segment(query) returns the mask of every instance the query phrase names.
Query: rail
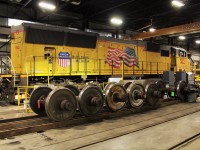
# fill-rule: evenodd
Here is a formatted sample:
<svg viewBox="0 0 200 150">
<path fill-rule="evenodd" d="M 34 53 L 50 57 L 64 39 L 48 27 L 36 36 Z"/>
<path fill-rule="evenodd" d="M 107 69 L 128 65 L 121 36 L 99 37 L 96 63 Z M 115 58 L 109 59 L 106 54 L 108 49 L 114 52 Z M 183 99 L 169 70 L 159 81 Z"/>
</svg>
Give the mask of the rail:
<svg viewBox="0 0 200 150">
<path fill-rule="evenodd" d="M 6 57 L 0 57 L 1 73 L 0 74 L 12 74 L 14 79 L 13 78 L 14 83 L 13 81 L 14 87 L 16 86 L 15 83 L 16 79 L 14 78 L 16 78 L 16 74 L 15 69 L 12 62 L 10 57 L 8 56 L 4 56 Z"/>
<path fill-rule="evenodd" d="M 22 109 L 20 108 L 22 107 L 20 107 L 22 103 L 24 106 L 25 113 L 26 112 L 32 112 L 29 106 L 30 91 L 30 90 L 34 89 L 34 86 L 17 86 L 17 94 L 18 106 L 18 110 Z M 23 101 L 23 103 L 20 102 Z"/>
<path fill-rule="evenodd" d="M 27 62 L 28 58 L 32 58 L 34 56 L 30 55 L 32 56 L 26 56 L 25 61 L 26 59 L 26 65 L 25 63 L 26 67 L 26 77 L 27 81 L 25 82 L 27 82 L 26 84 L 28 87 L 29 83 L 29 77 L 28 79 L 29 75 L 28 68 L 28 63 Z"/>
<path fill-rule="evenodd" d="M 104 64 L 108 63 L 103 59 L 99 59 L 77 58 L 70 58 L 66 60 L 65 65 L 59 69 L 58 68 L 63 64 L 59 64 L 59 58 L 57 57 L 52 57 L 45 60 L 44 61 L 44 56 L 33 56 L 31 60 L 30 59 L 27 65 L 27 75 L 33 75 L 31 76 L 40 75 L 50 76 L 63 75 L 108 75 L 106 74 L 113 75 L 119 75 L 123 74 L 124 75 L 145 74 L 161 74 L 163 71 L 170 70 L 170 63 L 157 62 L 143 61 L 138 61 L 133 65 L 127 66 L 127 64 L 124 60 L 120 62 L 120 67 L 116 66 L 116 64 L 113 60 L 109 66 Z M 46 64 L 46 65 L 45 69 L 41 63 Z"/>
<path fill-rule="evenodd" d="M 14 83 L 13 83 L 15 88 L 16 84 L 16 73 L 11 59 L 8 55 L 7 57 L 10 63 L 10 65 L 12 69 L 10 70 L 12 75 L 12 71 L 14 76 L 13 82 L 14 81 Z"/>
<path fill-rule="evenodd" d="M 200 68 L 196 68 L 196 66 L 193 70 L 193 71 L 196 76 L 197 72 L 200 72 Z"/>
<path fill-rule="evenodd" d="M 195 83 L 198 85 L 200 85 L 200 74 L 199 76 L 200 69 L 198 67 L 197 69 L 195 65 L 193 69 L 193 70 L 195 77 Z"/>
</svg>

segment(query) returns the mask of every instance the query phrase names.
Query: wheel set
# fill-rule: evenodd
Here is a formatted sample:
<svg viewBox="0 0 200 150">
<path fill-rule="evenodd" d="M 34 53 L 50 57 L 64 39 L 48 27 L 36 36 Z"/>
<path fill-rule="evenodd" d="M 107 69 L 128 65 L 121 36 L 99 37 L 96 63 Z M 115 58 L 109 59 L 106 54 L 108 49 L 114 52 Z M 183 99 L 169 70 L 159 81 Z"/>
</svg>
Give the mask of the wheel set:
<svg viewBox="0 0 200 150">
<path fill-rule="evenodd" d="M 84 87 L 80 92 L 78 88 L 72 85 L 67 85 L 66 87 L 60 88 L 51 89 L 50 87 L 39 87 L 35 89 L 32 93 L 30 97 L 30 106 L 32 110 L 36 113 L 40 115 L 44 115 L 46 114 L 51 120 L 58 121 L 63 121 L 71 119 L 75 114 L 77 110 L 78 109 L 83 115 L 88 116 L 92 116 L 99 113 L 102 109 L 104 105 L 104 97 L 102 91 L 98 86 L 92 85 L 88 85 Z"/>
<path fill-rule="evenodd" d="M 161 93 L 158 86 L 154 83 L 149 83 L 144 87 L 141 83 L 137 82 L 133 82 L 132 85 L 131 83 L 127 89 L 128 95 L 128 101 L 131 107 L 132 106 L 134 108 L 138 108 L 142 107 L 145 103 L 147 103 L 152 106 L 155 106 L 161 97 Z"/>
<path fill-rule="evenodd" d="M 99 86 L 89 84 L 84 87 L 81 91 L 74 85 L 66 85 L 65 87 L 53 89 L 49 87 L 39 87 L 34 90 L 31 95 L 30 100 L 30 106 L 32 110 L 36 113 L 40 115 L 47 115 L 51 120 L 58 121 L 62 121 L 71 119 L 75 114 L 78 109 L 84 116 L 93 116 L 101 112 L 101 111 L 105 105 L 109 110 L 114 112 L 122 109 L 128 105 L 136 109 L 141 108 L 145 103 L 154 106 L 158 103 L 159 99 L 163 97 L 165 93 L 171 90 L 166 88 L 166 84 L 161 80 L 155 82 L 147 83 L 145 86 L 139 82 L 135 81 L 123 84 L 112 82 L 107 84 L 104 89 L 104 94 Z M 190 89 L 185 81 L 180 81 L 175 88 L 177 95 L 177 97 L 183 101 L 186 101 L 186 98 L 190 91 Z"/>
</svg>

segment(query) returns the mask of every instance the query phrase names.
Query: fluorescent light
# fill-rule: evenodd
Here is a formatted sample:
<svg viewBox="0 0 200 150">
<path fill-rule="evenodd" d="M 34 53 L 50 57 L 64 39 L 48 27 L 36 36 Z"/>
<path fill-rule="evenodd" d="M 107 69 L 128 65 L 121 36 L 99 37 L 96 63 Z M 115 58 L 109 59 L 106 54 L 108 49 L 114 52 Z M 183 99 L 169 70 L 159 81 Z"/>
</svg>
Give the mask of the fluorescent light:
<svg viewBox="0 0 200 150">
<path fill-rule="evenodd" d="M 196 40 L 195 42 L 196 44 L 200 44 L 200 40 Z"/>
<path fill-rule="evenodd" d="M 111 19 L 111 23 L 115 25 L 121 25 L 123 23 L 122 19 L 115 17 Z"/>
<path fill-rule="evenodd" d="M 81 0 L 62 0 L 65 1 L 69 2 L 74 5 L 79 5 L 81 2 Z"/>
<path fill-rule="evenodd" d="M 179 7 L 183 7 L 185 5 L 182 1 L 178 0 L 173 0 L 172 2 L 172 6 Z"/>
<path fill-rule="evenodd" d="M 152 27 L 152 28 L 149 29 L 150 32 L 155 32 L 156 29 Z"/>
<path fill-rule="evenodd" d="M 39 1 L 39 6 L 44 9 L 48 10 L 52 10 L 52 11 L 56 9 L 56 6 L 54 4 L 42 1 L 40 3 Z"/>
<path fill-rule="evenodd" d="M 184 36 L 179 36 L 180 41 L 181 40 L 185 40 L 187 38 Z"/>
</svg>

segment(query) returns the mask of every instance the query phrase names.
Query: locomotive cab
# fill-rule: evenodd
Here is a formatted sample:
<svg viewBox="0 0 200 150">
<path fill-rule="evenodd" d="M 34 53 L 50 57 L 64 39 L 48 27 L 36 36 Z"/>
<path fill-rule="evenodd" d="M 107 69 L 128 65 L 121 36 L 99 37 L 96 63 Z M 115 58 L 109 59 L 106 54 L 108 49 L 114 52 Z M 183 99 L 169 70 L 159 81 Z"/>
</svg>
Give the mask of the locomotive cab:
<svg viewBox="0 0 200 150">
<path fill-rule="evenodd" d="M 171 70 L 176 72 L 179 71 L 184 71 L 189 72 L 191 71 L 190 62 L 189 57 L 188 59 L 187 51 L 184 49 L 183 48 L 171 47 Z"/>
<path fill-rule="evenodd" d="M 168 55 L 167 55 L 170 59 L 170 70 L 176 72 L 183 71 L 187 72 L 191 72 L 190 61 L 190 59 L 189 59 L 187 51 L 185 49 L 178 47 L 167 46 L 165 45 L 166 46 L 161 46 L 161 57 L 162 55 L 162 51 L 168 51 Z"/>
</svg>

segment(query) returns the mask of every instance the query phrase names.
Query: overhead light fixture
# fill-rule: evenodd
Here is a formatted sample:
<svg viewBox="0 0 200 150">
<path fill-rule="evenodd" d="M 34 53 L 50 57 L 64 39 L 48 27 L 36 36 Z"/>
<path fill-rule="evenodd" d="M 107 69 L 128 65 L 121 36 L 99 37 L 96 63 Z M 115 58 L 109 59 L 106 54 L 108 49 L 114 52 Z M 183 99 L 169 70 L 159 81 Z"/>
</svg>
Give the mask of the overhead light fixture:
<svg viewBox="0 0 200 150">
<path fill-rule="evenodd" d="M 185 4 L 184 5 L 183 1 L 179 0 L 172 0 L 171 4 L 172 2 L 172 6 L 179 7 L 183 7 Z"/>
<path fill-rule="evenodd" d="M 200 44 L 200 40 L 196 40 L 195 42 L 196 44 Z"/>
<path fill-rule="evenodd" d="M 120 26 L 118 25 L 120 25 L 124 22 L 123 21 L 122 19 L 117 17 L 112 17 L 114 18 L 110 18 L 112 19 L 110 20 L 112 24 Z"/>
<path fill-rule="evenodd" d="M 40 1 L 38 5 L 42 8 L 46 10 L 51 10 L 52 11 L 56 9 L 56 6 L 52 3 L 47 2 L 45 1 L 41 1 L 41 3 Z"/>
<path fill-rule="evenodd" d="M 61 0 L 64 1 L 68 2 L 74 5 L 79 5 L 81 2 L 81 0 Z"/>
<path fill-rule="evenodd" d="M 185 40 L 187 38 L 184 36 L 179 36 L 180 41 L 181 40 Z"/>
<path fill-rule="evenodd" d="M 156 30 L 156 29 L 152 27 L 148 30 L 151 32 L 155 32 Z"/>
</svg>

